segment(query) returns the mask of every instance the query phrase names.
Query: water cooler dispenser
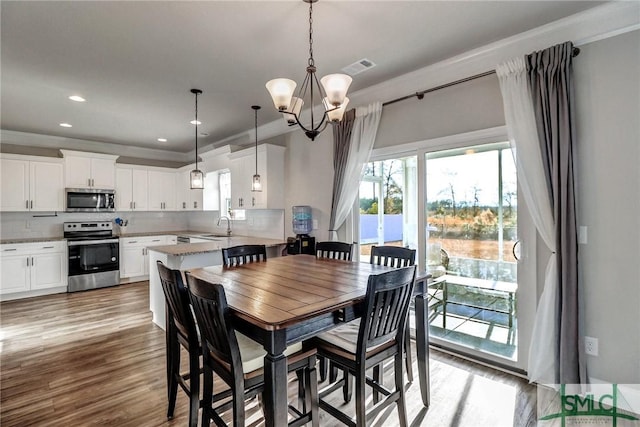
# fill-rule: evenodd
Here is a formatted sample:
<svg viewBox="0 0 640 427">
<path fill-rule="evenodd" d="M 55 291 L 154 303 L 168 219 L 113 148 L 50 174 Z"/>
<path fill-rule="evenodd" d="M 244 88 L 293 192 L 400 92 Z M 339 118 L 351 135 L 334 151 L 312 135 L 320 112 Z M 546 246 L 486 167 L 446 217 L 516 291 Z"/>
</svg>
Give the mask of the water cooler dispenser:
<svg viewBox="0 0 640 427">
<path fill-rule="evenodd" d="M 315 254 L 315 238 L 308 235 L 313 230 L 312 211 L 311 206 L 293 206 L 292 208 L 293 220 L 293 232 L 296 233 L 296 237 L 289 237 L 287 240 L 287 254 Z"/>
</svg>

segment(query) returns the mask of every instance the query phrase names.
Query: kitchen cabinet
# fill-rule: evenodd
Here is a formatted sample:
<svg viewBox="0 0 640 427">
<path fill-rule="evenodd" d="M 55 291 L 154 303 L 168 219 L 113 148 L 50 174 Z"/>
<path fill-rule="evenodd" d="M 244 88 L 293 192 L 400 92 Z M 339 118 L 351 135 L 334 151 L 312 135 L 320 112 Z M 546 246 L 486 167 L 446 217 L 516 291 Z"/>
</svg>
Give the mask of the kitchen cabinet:
<svg viewBox="0 0 640 427">
<path fill-rule="evenodd" d="M 159 235 L 161 236 L 151 236 L 124 238 L 120 238 L 120 275 L 121 279 L 149 277 L 148 247 L 172 244 L 176 243 L 175 236 Z"/>
<path fill-rule="evenodd" d="M 116 211 L 148 211 L 148 170 L 141 168 L 124 166 L 116 168 Z"/>
<path fill-rule="evenodd" d="M 120 156 L 65 150 L 60 150 L 63 154 L 65 166 L 65 186 L 68 188 L 84 188 L 111 189 L 115 189 L 115 161 Z"/>
<path fill-rule="evenodd" d="M 166 210 L 171 211 L 176 210 L 176 183 L 175 172 L 171 171 L 157 170 L 148 170 L 148 210 L 153 211 L 161 211 Z"/>
<path fill-rule="evenodd" d="M 42 158 L 35 156 L 2 155 L 1 161 L 1 184 L 0 211 L 64 211 L 64 174 L 63 163 L 57 159 Z"/>
<path fill-rule="evenodd" d="M 230 154 L 231 190 L 231 209 L 284 209 L 284 157 L 285 147 L 268 144 L 258 145 L 257 161 L 258 173 L 261 177 L 262 192 L 251 192 L 252 177 L 255 173 L 256 165 L 256 155 L 255 148 L 246 149 Z"/>
<path fill-rule="evenodd" d="M 182 211 L 198 211 L 203 210 L 203 189 L 191 189 L 190 184 L 190 172 L 193 168 L 193 166 L 185 170 L 182 170 L 176 173 L 176 192 L 177 210 Z"/>
<path fill-rule="evenodd" d="M 0 263 L 1 269 L 0 294 L 3 295 L 2 299 L 9 299 L 4 295 L 17 294 L 25 297 L 66 291 L 67 283 L 67 261 L 66 252 L 67 248 L 65 240 L 57 242 L 49 242 L 0 245 Z"/>
</svg>

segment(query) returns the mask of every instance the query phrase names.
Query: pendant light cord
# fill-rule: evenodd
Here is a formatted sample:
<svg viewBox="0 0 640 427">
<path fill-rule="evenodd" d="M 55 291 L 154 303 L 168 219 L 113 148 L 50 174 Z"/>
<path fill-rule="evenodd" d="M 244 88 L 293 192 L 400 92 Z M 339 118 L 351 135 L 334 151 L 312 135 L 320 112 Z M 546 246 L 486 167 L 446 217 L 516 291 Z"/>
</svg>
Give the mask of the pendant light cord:
<svg viewBox="0 0 640 427">
<path fill-rule="evenodd" d="M 195 169 L 198 170 L 198 94 L 196 91 L 195 96 L 195 162 L 196 166 Z"/>
</svg>

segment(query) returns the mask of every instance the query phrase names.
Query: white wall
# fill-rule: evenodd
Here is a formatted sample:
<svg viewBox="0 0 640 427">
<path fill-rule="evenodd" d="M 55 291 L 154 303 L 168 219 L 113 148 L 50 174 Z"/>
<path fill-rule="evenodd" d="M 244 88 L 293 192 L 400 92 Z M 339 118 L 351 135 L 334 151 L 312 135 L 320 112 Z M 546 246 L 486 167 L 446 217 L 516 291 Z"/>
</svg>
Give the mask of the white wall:
<svg viewBox="0 0 640 427">
<path fill-rule="evenodd" d="M 287 148 L 285 156 L 285 214 L 285 234 L 293 237 L 292 216 L 291 206 L 308 205 L 312 207 L 313 219 L 318 221 L 318 229 L 310 233 L 319 241 L 328 240 L 329 234 L 328 230 L 331 210 L 333 179 L 333 130 L 329 127 L 313 141 L 309 140 L 300 129 L 287 135 Z"/>
<path fill-rule="evenodd" d="M 579 271 L 584 297 L 586 315 L 584 324 L 586 335 L 599 338 L 599 357 L 587 356 L 588 375 L 608 382 L 621 383 L 640 383 L 640 229 L 638 222 L 640 211 L 640 77 L 640 30 L 622 35 L 582 46 L 581 53 L 574 61 L 577 139 L 578 176 L 577 181 L 578 223 L 588 227 L 588 244 L 579 246 Z"/>
</svg>

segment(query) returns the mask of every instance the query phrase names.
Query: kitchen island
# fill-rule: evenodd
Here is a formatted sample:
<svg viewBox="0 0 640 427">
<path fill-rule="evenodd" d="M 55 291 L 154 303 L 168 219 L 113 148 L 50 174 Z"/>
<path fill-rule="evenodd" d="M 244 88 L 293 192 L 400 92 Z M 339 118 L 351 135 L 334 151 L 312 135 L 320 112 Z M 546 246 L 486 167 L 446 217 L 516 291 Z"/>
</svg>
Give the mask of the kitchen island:
<svg viewBox="0 0 640 427">
<path fill-rule="evenodd" d="M 265 245 L 267 249 L 267 258 L 279 257 L 287 242 L 279 239 L 273 239 L 242 236 L 216 236 L 208 238 L 206 242 L 167 245 L 148 247 L 149 259 L 149 285 L 150 307 L 153 316 L 152 321 L 165 330 L 165 300 L 156 265 L 157 261 L 162 261 L 168 268 L 183 270 L 222 264 L 222 249 L 235 246 L 252 244 Z"/>
</svg>

